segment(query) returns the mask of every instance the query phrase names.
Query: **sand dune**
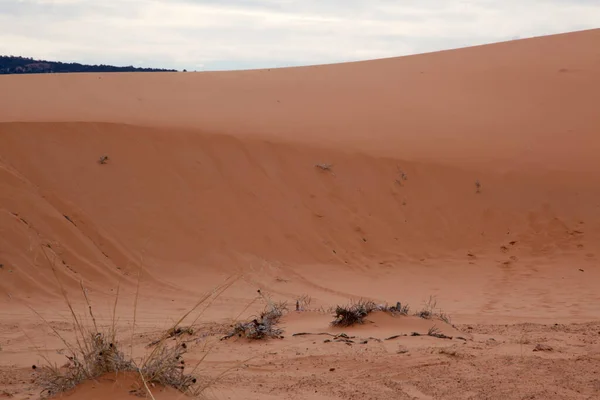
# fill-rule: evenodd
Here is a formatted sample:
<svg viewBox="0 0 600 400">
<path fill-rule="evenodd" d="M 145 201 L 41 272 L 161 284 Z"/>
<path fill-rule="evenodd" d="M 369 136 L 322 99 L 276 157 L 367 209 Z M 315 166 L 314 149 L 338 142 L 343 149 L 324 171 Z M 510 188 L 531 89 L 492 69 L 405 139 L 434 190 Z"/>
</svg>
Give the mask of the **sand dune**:
<svg viewBox="0 0 600 400">
<path fill-rule="evenodd" d="M 431 295 L 460 324 L 566 323 L 598 320 L 600 228 L 600 119 L 596 108 L 600 101 L 600 29 L 408 57 L 315 67 L 209 73 L 0 76 L 0 312 L 6 342 L 2 342 L 1 365 L 22 368 L 36 361 L 36 349 L 12 328 L 19 325 L 39 345 L 58 350 L 61 344 L 44 337 L 45 327 L 24 305 L 30 305 L 56 324 L 67 318 L 51 266 L 78 305 L 80 280 L 93 293 L 99 312 L 107 316 L 117 284 L 122 285 L 122 327 L 131 323 L 131 303 L 142 264 L 141 295 L 138 324 L 145 336 L 163 328 L 199 296 L 233 274 L 243 278 L 213 304 L 201 319 L 203 323 L 220 323 L 237 317 L 259 288 L 277 299 L 292 301 L 303 293 L 312 296 L 314 307 L 326 307 L 361 296 L 380 302 L 406 301 L 417 307 Z M 384 370 L 399 361 L 390 344 L 355 355 L 350 347 L 332 352 L 320 340 L 305 339 L 263 345 L 281 355 L 272 359 L 290 368 L 298 361 L 308 373 L 319 372 L 323 361 L 351 366 L 371 350 L 379 360 L 375 370 Z M 268 387 L 277 387 L 280 398 L 294 398 L 269 377 L 270 368 L 237 373 L 238 380 L 252 386 L 222 395 L 232 398 L 267 398 Z M 419 330 L 423 320 L 393 322 L 375 317 L 369 325 L 355 330 L 359 335 L 382 337 L 397 331 Z M 328 314 L 290 316 L 284 321 L 289 331 L 327 329 Z M 223 369 L 256 346 L 219 343 L 212 364 Z M 514 354 L 514 335 L 492 325 L 476 325 L 475 330 L 506 336 L 506 343 L 486 362 L 491 366 L 500 357 Z M 403 387 L 405 398 L 434 398 L 441 393 L 414 382 Z M 327 389 L 337 381 L 312 382 L 328 394 L 310 393 L 311 398 L 350 398 L 346 392 Z M 388 385 L 370 385 L 374 398 L 402 398 Z M 468 357 L 480 357 L 479 347 L 487 338 L 469 335 Z M 425 338 L 406 342 L 418 354 L 436 343 Z M 303 373 L 293 384 L 310 399 Z M 595 327 L 571 328 L 578 341 Z M 471 381 L 470 393 L 481 394 L 488 390 Z M 88 398 L 91 389 L 86 386 L 74 397 Z M 250 315 L 263 306 L 259 300 L 243 315 Z M 106 399 L 112 392 L 104 385 L 98 398 Z M 588 354 L 598 354 L 597 340 L 588 347 Z M 515 394 L 531 394 L 533 389 L 520 386 Z M 559 338 L 541 328 L 533 334 Z M 415 367 L 432 359 L 431 355 L 418 358 Z M 442 398 L 468 398 L 465 391 Z M 110 156 L 106 165 L 97 162 L 103 154 Z M 453 333 L 468 335 L 465 324 Z M 265 388 L 250 384 L 257 378 Z"/>
</svg>

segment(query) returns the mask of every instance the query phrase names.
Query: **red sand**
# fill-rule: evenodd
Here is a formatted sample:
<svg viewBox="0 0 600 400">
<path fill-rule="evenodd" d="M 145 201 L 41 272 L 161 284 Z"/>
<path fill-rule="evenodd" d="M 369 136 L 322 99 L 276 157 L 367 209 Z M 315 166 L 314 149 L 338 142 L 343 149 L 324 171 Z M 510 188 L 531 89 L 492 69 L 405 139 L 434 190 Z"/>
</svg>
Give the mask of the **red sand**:
<svg viewBox="0 0 600 400">
<path fill-rule="evenodd" d="M 250 344 L 240 341 L 216 342 L 204 366 L 208 375 L 241 363 L 215 385 L 215 397 L 237 399 L 366 399 L 564 398 L 585 399 L 600 397 L 600 266 L 600 135 L 600 29 L 408 57 L 315 67 L 211 73 L 105 74 L 0 76 L 0 270 L 0 383 L 0 392 L 20 399 L 38 395 L 28 367 L 40 361 L 40 348 L 59 361 L 61 344 L 26 306 L 32 306 L 67 335 L 72 334 L 64 303 L 42 248 L 57 266 L 60 280 L 78 307 L 81 303 L 79 280 L 83 281 L 98 313 L 107 318 L 119 281 L 122 299 L 117 313 L 123 329 L 131 327 L 133 298 L 140 262 L 143 268 L 136 329 L 144 335 L 134 343 L 141 355 L 144 344 L 178 318 L 202 294 L 233 274 L 242 278 L 207 309 L 200 321 L 211 326 L 235 320 L 260 289 L 275 299 L 292 301 L 303 293 L 311 296 L 315 310 L 364 296 L 379 302 L 409 302 L 415 310 L 432 294 L 457 326 L 444 328 L 468 341 L 419 337 L 352 345 L 323 343 L 324 337 L 291 337 L 296 331 L 326 332 L 331 318 L 327 312 L 290 314 L 283 321 L 286 339 Z M 412 317 L 384 318 L 374 315 L 370 324 L 346 331 L 364 338 L 427 330 L 433 322 Z M 91 397 L 90 385 L 76 390 L 70 398 L 116 399 L 105 381 L 99 383 L 98 397 Z M 553 353 L 531 352 L 536 343 L 552 343 Z M 258 299 L 241 317 L 250 316 L 265 305 Z M 321 163 L 333 164 L 330 172 L 314 167 Z M 96 162 L 103 153 L 110 157 L 104 166 Z M 116 389 L 128 397 L 125 382 Z M 398 355 L 398 345 L 410 351 Z M 190 355 L 200 359 L 200 347 Z M 163 398 L 179 397 L 165 391 Z"/>
</svg>

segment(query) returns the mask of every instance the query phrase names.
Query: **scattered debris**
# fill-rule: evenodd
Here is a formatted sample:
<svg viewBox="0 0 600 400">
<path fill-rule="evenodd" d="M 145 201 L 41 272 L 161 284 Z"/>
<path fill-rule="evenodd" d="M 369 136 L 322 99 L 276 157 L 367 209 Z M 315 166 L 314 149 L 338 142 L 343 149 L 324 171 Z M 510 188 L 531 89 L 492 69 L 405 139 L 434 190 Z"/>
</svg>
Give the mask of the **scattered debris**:
<svg viewBox="0 0 600 400">
<path fill-rule="evenodd" d="M 442 339 L 452 339 L 452 337 L 444 334 L 434 325 L 434 326 L 429 329 L 427 335 L 430 336 Z"/>
<path fill-rule="evenodd" d="M 169 329 L 166 333 L 166 338 L 176 338 L 184 334 L 192 335 L 194 334 L 194 330 L 190 327 L 176 327 Z M 161 342 L 164 338 L 163 339 L 159 339 L 154 341 L 147 345 L 147 347 L 151 347 Z"/>
<path fill-rule="evenodd" d="M 75 223 L 68 215 L 64 214 L 63 215 L 67 221 L 68 221 L 75 226 L 78 226 Z"/>
<path fill-rule="evenodd" d="M 537 344 L 533 350 L 535 352 L 543 351 L 544 352 L 550 352 L 554 350 L 553 347 L 550 346 L 545 344 Z"/>
<path fill-rule="evenodd" d="M 408 178 L 406 173 L 398 166 L 397 165 L 398 175 L 399 173 L 399 178 L 398 178 L 394 181 L 401 186 L 403 186 L 403 181 L 407 181 Z"/>
<path fill-rule="evenodd" d="M 446 348 L 442 348 L 440 349 L 439 350 L 439 354 L 443 354 L 448 356 L 455 357 L 459 355 L 455 349 Z"/>
<path fill-rule="evenodd" d="M 429 336 L 442 339 L 453 339 L 453 337 L 445 335 L 435 326 L 434 326 L 428 330 L 427 334 L 423 334 L 416 332 L 412 332 L 410 336 L 416 337 L 417 336 Z"/>
<path fill-rule="evenodd" d="M 397 334 L 399 335 L 394 335 L 384 339 L 384 340 L 389 341 L 387 340 L 392 340 L 397 338 L 407 336 L 406 334 Z"/>
<path fill-rule="evenodd" d="M 335 174 L 332 170 L 333 164 L 323 163 L 318 163 L 320 164 L 315 164 L 315 167 L 323 171 L 330 172 L 334 177 L 335 175 Z"/>
</svg>

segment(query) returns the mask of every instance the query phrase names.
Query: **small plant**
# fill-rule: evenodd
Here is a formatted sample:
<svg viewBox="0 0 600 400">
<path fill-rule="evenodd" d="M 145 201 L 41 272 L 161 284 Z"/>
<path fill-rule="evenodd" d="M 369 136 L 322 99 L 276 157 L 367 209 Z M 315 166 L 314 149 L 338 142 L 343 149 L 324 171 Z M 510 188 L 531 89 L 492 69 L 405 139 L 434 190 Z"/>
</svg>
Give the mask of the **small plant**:
<svg viewBox="0 0 600 400">
<path fill-rule="evenodd" d="M 109 158 L 107 155 L 103 155 L 100 157 L 98 162 L 101 164 L 106 164 L 108 162 Z"/>
<path fill-rule="evenodd" d="M 397 168 L 399 177 L 395 180 L 398 185 L 403 186 L 403 181 L 407 181 L 408 177 L 406 173 L 398 166 Z"/>
<path fill-rule="evenodd" d="M 359 300 L 358 302 L 350 304 L 346 306 L 337 306 L 335 310 L 335 318 L 332 324 L 333 326 L 348 327 L 357 324 L 364 324 L 364 318 L 370 313 L 378 309 L 378 307 L 374 302 L 366 300 Z"/>
<path fill-rule="evenodd" d="M 243 337 L 254 340 L 257 340 L 271 338 L 281 338 L 284 331 L 276 326 L 280 319 L 287 310 L 287 303 L 283 302 L 275 303 L 269 300 L 269 304 L 265 308 L 259 317 L 245 323 L 239 322 L 234 325 L 232 332 L 220 339 L 222 340 L 230 338 L 234 336 Z"/>
<path fill-rule="evenodd" d="M 437 337 L 441 332 L 435 325 L 430 328 L 429 329 L 427 335 L 430 336 Z"/>
<path fill-rule="evenodd" d="M 417 316 L 424 319 L 431 319 L 434 315 L 434 311 L 437 304 L 437 300 L 432 296 L 430 296 L 428 300 L 425 304 L 423 308 L 415 313 L 415 316 Z"/>
<path fill-rule="evenodd" d="M 424 319 L 431 319 L 436 318 L 440 320 L 449 324 L 451 323 L 450 317 L 447 314 L 440 310 L 436 310 L 437 305 L 437 301 L 434 296 L 430 296 L 428 300 L 426 301 L 424 306 L 421 310 L 417 311 L 414 315 Z"/>
<path fill-rule="evenodd" d="M 197 382 L 196 377 L 184 373 L 185 363 L 182 356 L 187 352 L 187 344 L 180 342 L 170 346 L 163 342 L 159 346 L 156 351 L 152 352 L 150 356 L 145 362 L 140 372 L 142 377 L 146 383 L 153 383 L 173 387 L 185 393 L 189 388 Z"/>
<path fill-rule="evenodd" d="M 180 339 L 184 333 L 193 334 L 192 328 L 181 327 L 181 322 L 206 301 L 221 294 L 234 283 L 236 279 L 229 279 L 209 293 L 204 295 L 197 303 L 168 330 L 161 335 L 161 339 L 151 345 L 156 346 L 140 365 L 133 360 L 133 349 L 127 357 L 120 348 L 116 330 L 116 310 L 119 297 L 119 288 L 118 286 L 113 308 L 112 323 L 108 328 L 99 329 L 87 293 L 87 289 L 80 283 L 92 324 L 85 323 L 82 317 L 77 314 L 58 276 L 54 264 L 42 248 L 43 254 L 50 266 L 59 286 L 63 298 L 69 310 L 74 328 L 75 340 L 67 341 L 57 330 L 34 309 L 30 308 L 52 331 L 63 343 L 66 348 L 67 363 L 60 367 L 44 356 L 45 364 L 40 368 L 33 366 L 37 373 L 36 383 L 42 387 L 42 396 L 54 396 L 73 388 L 86 380 L 93 380 L 107 373 L 132 372 L 138 373 L 147 395 L 154 399 L 148 384 L 155 384 L 171 386 L 183 392 L 198 393 L 207 387 L 191 389 L 191 386 L 197 382 L 195 377 L 184 373 L 185 363 L 182 358 L 188 346 L 179 339 L 175 345 L 166 344 L 168 338 Z M 134 304 L 134 328 L 136 307 Z M 132 339 L 134 330 L 132 327 Z"/>
<path fill-rule="evenodd" d="M 296 311 L 306 311 L 309 307 L 311 303 L 312 299 L 311 297 L 305 294 L 301 296 L 296 300 Z"/>
<path fill-rule="evenodd" d="M 408 304 L 403 305 L 399 302 L 397 302 L 395 306 L 390 307 L 385 311 L 389 311 L 393 314 L 405 315 L 408 315 L 410 308 Z"/>
<path fill-rule="evenodd" d="M 46 360 L 47 364 L 39 368 L 38 382 L 42 388 L 42 393 L 49 396 L 53 396 L 71 389 L 86 380 L 97 378 L 106 373 L 135 371 L 135 365 L 130 359 L 126 358 L 123 352 L 119 350 L 118 344 L 114 339 L 114 331 L 106 335 L 100 332 L 86 331 L 82 330 L 83 335 L 77 339 L 77 348 L 69 346 L 69 355 L 67 355 L 67 363 L 61 367 Z"/>
</svg>

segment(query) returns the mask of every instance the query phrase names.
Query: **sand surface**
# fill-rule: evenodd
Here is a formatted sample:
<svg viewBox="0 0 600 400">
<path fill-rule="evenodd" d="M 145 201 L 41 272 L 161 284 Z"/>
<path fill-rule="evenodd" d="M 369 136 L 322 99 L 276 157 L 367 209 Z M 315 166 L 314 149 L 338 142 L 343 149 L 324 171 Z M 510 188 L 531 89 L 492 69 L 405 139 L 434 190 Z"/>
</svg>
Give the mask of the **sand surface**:
<svg viewBox="0 0 600 400">
<path fill-rule="evenodd" d="M 0 398 L 39 398 L 32 365 L 41 365 L 42 355 L 61 364 L 64 346 L 52 329 L 71 339 L 74 331 L 56 277 L 80 314 L 87 313 L 80 285 L 85 287 L 101 325 L 109 323 L 116 292 L 119 286 L 118 322 L 123 344 L 141 358 L 148 345 L 211 289 L 233 276 L 236 282 L 207 306 L 190 338 L 189 366 L 202 359 L 200 375 L 208 380 L 219 377 L 206 395 L 218 399 L 600 399 L 600 248 L 600 29 L 408 57 L 315 67 L 208 73 L 104 74 L 0 76 Z M 452 324 L 410 316 L 370 315 L 365 325 L 342 330 L 331 328 L 331 307 L 363 297 L 379 303 L 409 303 L 416 312 L 432 295 Z M 251 343 L 243 339 L 219 340 L 235 320 L 250 318 L 266 306 L 258 290 L 275 301 L 289 301 L 291 311 L 281 321 L 285 338 Z M 128 400 L 137 377 L 123 374 L 87 383 L 66 396 L 71 399 Z M 182 398 L 176 391 L 155 388 L 157 400 Z M 295 300 L 305 294 L 312 299 L 304 312 L 293 311 Z M 426 333 L 434 325 L 453 339 L 409 335 Z M 342 332 L 355 337 L 351 343 L 324 340 Z M 130 336 L 138 277 L 139 289 L 134 338 Z M 537 344 L 551 345 L 552 351 L 533 352 Z"/>
</svg>

